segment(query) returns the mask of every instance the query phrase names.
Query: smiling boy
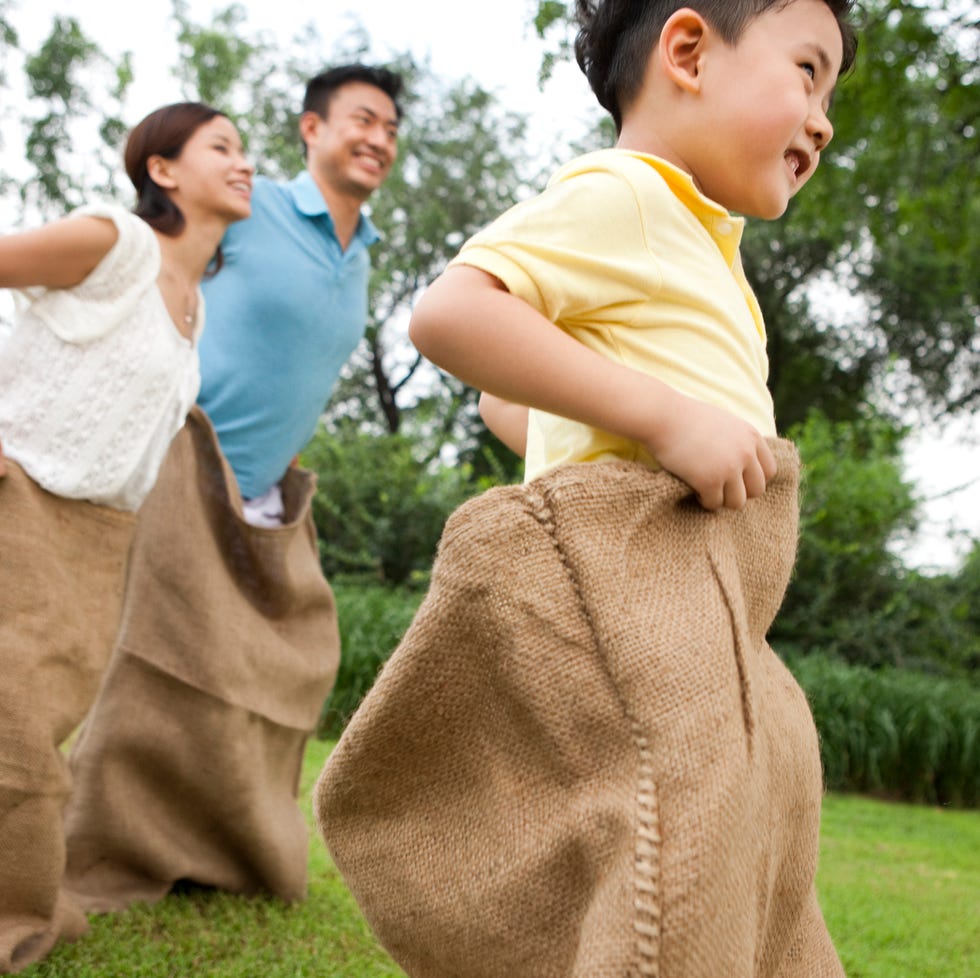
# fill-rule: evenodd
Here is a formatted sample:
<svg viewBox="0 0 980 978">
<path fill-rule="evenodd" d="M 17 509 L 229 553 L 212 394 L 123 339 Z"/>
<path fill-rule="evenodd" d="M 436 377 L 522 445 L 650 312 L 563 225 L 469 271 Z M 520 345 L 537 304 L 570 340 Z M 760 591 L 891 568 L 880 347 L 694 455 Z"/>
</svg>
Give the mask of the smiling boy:
<svg viewBox="0 0 980 978">
<path fill-rule="evenodd" d="M 841 978 L 843 972 L 817 903 L 815 887 L 822 785 L 817 733 L 801 688 L 764 640 L 788 583 L 797 543 L 799 457 L 791 444 L 776 437 L 762 317 L 738 258 L 744 215 L 775 219 L 812 175 L 833 133 L 826 113 L 839 75 L 855 56 L 846 0 L 579 0 L 576 54 L 600 102 L 616 120 L 618 144 L 562 166 L 539 197 L 520 203 L 471 240 L 417 304 L 409 329 L 418 348 L 436 363 L 485 392 L 480 406 L 491 428 L 526 456 L 525 485 L 494 488 L 461 507 L 446 524 L 425 602 L 331 755 L 315 791 L 318 822 L 336 863 L 379 938 L 411 978 Z"/>
<path fill-rule="evenodd" d="M 527 478 L 561 463 L 621 456 L 661 466 L 689 482 L 706 508 L 737 507 L 762 493 L 775 465 L 764 439 L 775 433 L 761 313 L 741 270 L 738 247 L 744 221 L 729 212 L 771 219 L 783 214 L 791 198 L 812 175 L 833 132 L 826 114 L 839 72 L 853 59 L 854 37 L 844 20 L 848 2 L 719 0 L 685 6 L 677 2 L 578 4 L 586 23 L 577 39 L 577 55 L 599 100 L 612 114 L 620 134 L 616 148 L 577 159 L 558 172 L 542 195 L 516 207 L 466 244 L 451 266 L 424 294 L 409 326 L 416 346 L 440 366 L 486 393 L 483 416 L 504 441 L 521 450 L 527 433 Z M 497 399 L 532 408 L 529 426 L 520 411 L 507 416 Z"/>
</svg>

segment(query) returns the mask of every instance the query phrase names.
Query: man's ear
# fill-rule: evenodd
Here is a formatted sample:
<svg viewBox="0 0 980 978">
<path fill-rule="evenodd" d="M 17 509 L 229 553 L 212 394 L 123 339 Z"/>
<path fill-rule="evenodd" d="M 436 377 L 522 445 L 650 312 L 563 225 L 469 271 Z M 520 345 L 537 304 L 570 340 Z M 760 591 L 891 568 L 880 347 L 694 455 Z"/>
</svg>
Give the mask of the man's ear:
<svg viewBox="0 0 980 978">
<path fill-rule="evenodd" d="M 706 41 L 710 29 L 703 17 L 689 8 L 682 8 L 674 13 L 667 21 L 662 29 L 658 50 L 663 72 L 669 80 L 685 91 L 695 93 L 700 90 L 700 77 L 702 61 L 705 53 Z"/>
<path fill-rule="evenodd" d="M 149 176 L 160 188 L 172 190 L 177 188 L 177 184 L 173 174 L 173 161 L 159 155 L 152 155 L 147 159 L 146 168 Z"/>
<path fill-rule="evenodd" d="M 301 114 L 299 121 L 299 129 L 301 137 L 306 145 L 308 145 L 315 140 L 319 126 L 325 122 L 324 118 L 314 111 L 306 111 Z"/>
</svg>

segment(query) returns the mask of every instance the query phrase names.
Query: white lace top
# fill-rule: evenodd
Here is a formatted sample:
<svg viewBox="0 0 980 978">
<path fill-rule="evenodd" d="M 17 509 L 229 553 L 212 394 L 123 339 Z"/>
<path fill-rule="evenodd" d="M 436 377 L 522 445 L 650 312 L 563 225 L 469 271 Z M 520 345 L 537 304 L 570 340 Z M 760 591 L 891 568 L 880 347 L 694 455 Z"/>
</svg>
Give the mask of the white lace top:
<svg viewBox="0 0 980 978">
<path fill-rule="evenodd" d="M 198 295 L 198 311 L 191 341 L 180 334 L 171 319 L 157 285 L 161 253 L 154 232 L 144 221 L 119 206 L 95 205 L 74 210 L 72 217 L 84 215 L 111 218 L 120 235 L 106 256 L 82 283 L 69 289 L 32 289 L 18 294 L 23 306 L 10 333 L 0 340 L 0 444 L 5 455 L 19 464 L 35 481 L 50 492 L 124 510 L 136 510 L 152 486 L 171 441 L 196 398 L 200 384 L 197 342 L 204 323 L 203 299 Z"/>
</svg>

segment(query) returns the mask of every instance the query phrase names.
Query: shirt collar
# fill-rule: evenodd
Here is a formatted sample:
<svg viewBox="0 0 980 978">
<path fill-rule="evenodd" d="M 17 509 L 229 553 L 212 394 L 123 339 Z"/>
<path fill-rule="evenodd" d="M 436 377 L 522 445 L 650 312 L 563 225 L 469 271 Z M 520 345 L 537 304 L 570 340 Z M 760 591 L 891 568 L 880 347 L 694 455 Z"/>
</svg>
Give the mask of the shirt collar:
<svg viewBox="0 0 980 978">
<path fill-rule="evenodd" d="M 645 163 L 659 174 L 674 195 L 693 215 L 702 225 L 715 242 L 730 267 L 734 265 L 745 226 L 745 219 L 731 214 L 723 207 L 700 192 L 690 174 L 662 158 L 637 151 L 612 148 L 596 151 L 565 166 L 551 179 L 553 183 L 579 170 L 585 169 L 591 159 L 598 159 L 604 156 L 629 155 Z"/>
<path fill-rule="evenodd" d="M 315 181 L 309 171 L 304 169 L 286 185 L 296 207 L 299 212 L 308 217 L 325 217 L 331 229 L 334 230 L 334 221 Z M 381 235 L 362 208 L 355 235 L 365 246 L 369 246 L 380 240 Z"/>
</svg>

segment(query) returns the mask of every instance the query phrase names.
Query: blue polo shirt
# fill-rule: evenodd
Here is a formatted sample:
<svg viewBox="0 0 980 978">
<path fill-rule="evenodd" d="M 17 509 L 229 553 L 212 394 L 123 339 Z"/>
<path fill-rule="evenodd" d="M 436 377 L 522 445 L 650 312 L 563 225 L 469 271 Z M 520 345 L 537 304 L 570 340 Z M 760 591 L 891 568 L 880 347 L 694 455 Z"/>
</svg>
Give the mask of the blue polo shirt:
<svg viewBox="0 0 980 978">
<path fill-rule="evenodd" d="M 251 218 L 231 225 L 223 240 L 224 268 L 203 285 L 207 322 L 200 343 L 202 385 L 198 401 L 215 426 L 223 452 L 233 468 L 244 498 L 259 497 L 279 481 L 292 459 L 309 441 L 342 367 L 364 334 L 368 312 L 369 248 L 380 236 L 364 213 L 346 251 L 342 251 L 331 216 L 311 175 L 306 170 L 285 185 L 257 177 L 253 190 Z"/>
</svg>

